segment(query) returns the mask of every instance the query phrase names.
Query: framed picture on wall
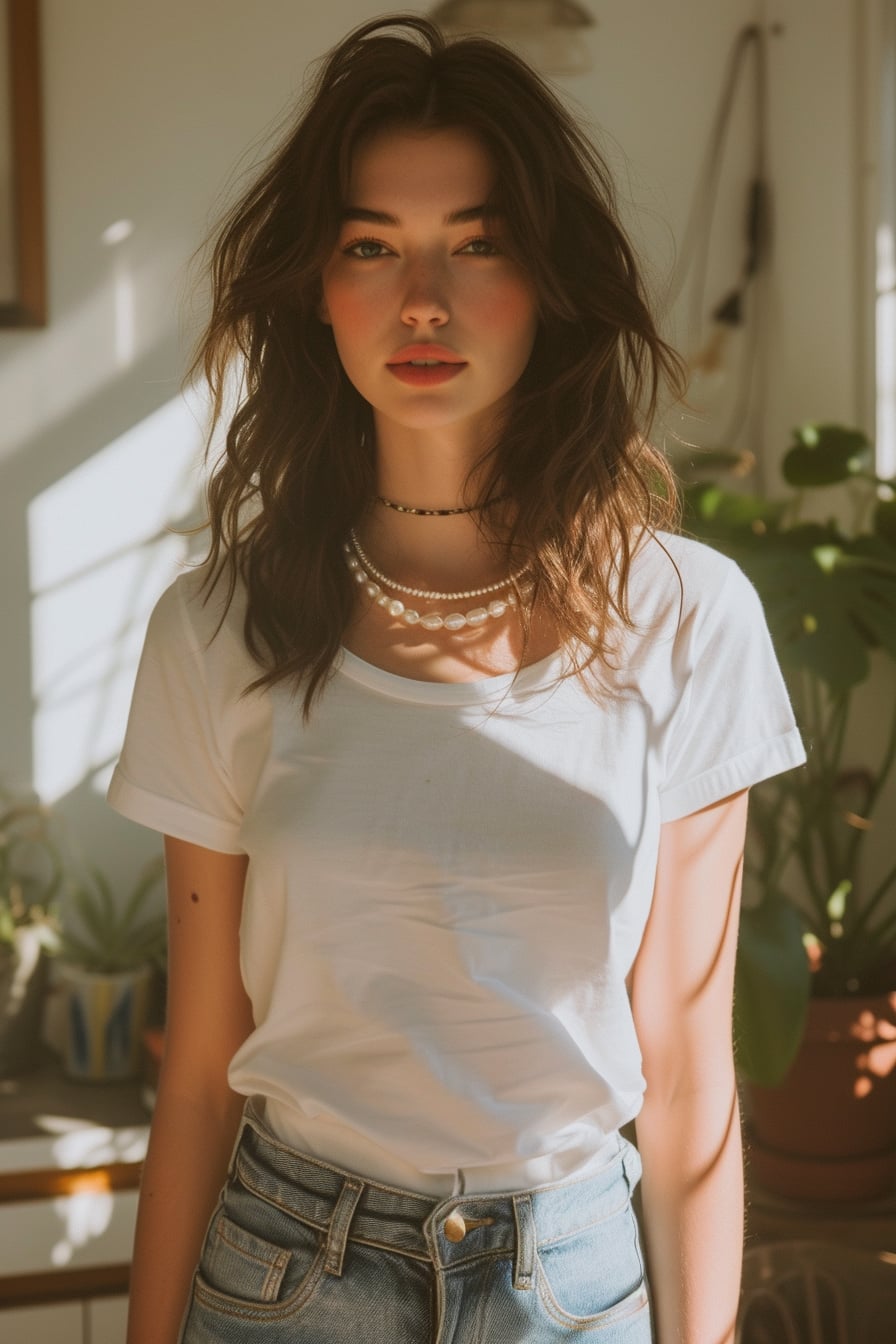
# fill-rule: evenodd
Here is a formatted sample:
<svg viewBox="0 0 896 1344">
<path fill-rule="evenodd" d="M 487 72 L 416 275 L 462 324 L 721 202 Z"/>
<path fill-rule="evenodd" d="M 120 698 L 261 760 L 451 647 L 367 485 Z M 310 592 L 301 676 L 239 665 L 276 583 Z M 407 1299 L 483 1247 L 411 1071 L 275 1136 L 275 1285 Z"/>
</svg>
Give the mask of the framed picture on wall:
<svg viewBox="0 0 896 1344">
<path fill-rule="evenodd" d="M 0 327 L 32 327 L 46 324 L 45 244 L 38 0 L 0 0 Z"/>
</svg>

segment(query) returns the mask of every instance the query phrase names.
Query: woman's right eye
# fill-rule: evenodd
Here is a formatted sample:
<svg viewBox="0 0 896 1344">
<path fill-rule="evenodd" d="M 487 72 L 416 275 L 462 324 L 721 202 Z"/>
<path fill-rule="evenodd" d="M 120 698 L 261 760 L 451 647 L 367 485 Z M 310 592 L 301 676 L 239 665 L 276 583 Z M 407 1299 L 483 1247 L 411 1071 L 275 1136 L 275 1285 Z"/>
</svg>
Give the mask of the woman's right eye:
<svg viewBox="0 0 896 1344">
<path fill-rule="evenodd" d="M 362 238 L 354 241 L 342 248 L 344 255 L 353 256 L 362 260 L 379 258 L 387 253 L 385 246 L 377 240 L 368 238 Z"/>
</svg>

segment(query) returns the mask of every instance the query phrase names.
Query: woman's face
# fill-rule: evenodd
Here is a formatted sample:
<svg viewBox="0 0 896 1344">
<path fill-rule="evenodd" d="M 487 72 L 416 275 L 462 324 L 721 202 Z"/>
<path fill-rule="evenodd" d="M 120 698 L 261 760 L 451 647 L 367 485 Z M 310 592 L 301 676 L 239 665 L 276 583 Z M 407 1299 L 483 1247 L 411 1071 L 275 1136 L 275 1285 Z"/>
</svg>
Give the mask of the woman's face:
<svg viewBox="0 0 896 1344">
<path fill-rule="evenodd" d="M 337 244 L 323 271 L 322 320 L 330 324 L 342 364 L 357 390 L 373 408 L 379 429 L 388 423 L 420 429 L 462 424 L 486 434 L 522 374 L 531 353 L 537 326 L 535 290 L 523 269 L 502 250 L 503 222 L 481 218 L 495 179 L 490 155 L 472 134 L 458 129 L 431 131 L 393 130 L 380 132 L 364 144 L 355 157 L 346 206 Z"/>
</svg>

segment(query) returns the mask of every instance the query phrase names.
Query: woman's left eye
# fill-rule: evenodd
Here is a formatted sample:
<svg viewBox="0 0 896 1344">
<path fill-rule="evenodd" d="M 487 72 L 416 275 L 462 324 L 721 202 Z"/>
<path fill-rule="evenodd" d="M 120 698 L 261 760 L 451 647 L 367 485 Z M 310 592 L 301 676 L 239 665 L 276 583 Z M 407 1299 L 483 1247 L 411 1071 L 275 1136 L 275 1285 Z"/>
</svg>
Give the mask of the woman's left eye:
<svg viewBox="0 0 896 1344">
<path fill-rule="evenodd" d="M 463 253 L 469 251 L 471 255 L 482 256 L 488 256 L 497 255 L 500 250 L 495 240 L 485 236 L 480 236 L 470 240 L 458 250 Z"/>
<path fill-rule="evenodd" d="M 343 248 L 344 254 L 363 260 L 376 259 L 386 254 L 387 250 L 383 244 L 374 239 L 363 238 L 355 241 Z"/>
</svg>

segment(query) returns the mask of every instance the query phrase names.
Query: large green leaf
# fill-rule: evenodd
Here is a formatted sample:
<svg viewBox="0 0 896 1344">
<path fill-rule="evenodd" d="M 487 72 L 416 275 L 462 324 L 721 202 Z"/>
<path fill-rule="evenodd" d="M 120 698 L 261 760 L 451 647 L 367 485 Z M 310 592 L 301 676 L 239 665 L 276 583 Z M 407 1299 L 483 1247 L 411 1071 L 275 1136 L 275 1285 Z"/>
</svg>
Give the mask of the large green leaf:
<svg viewBox="0 0 896 1344">
<path fill-rule="evenodd" d="M 853 620 L 864 633 L 872 647 L 879 647 L 896 659 L 896 546 L 882 537 L 864 534 L 848 545 L 839 566 L 840 582 L 848 583 L 856 588 L 853 611 Z"/>
<path fill-rule="evenodd" d="M 729 535 L 723 548 L 748 574 L 760 594 L 777 652 L 783 665 L 791 669 L 806 668 L 826 684 L 834 696 L 867 679 L 870 667 L 869 650 L 880 646 L 896 658 L 896 549 L 880 538 L 866 536 L 850 542 L 832 525 L 802 524 L 780 532 Z"/>
<path fill-rule="evenodd" d="M 782 461 L 782 474 L 788 483 L 798 488 L 831 485 L 847 480 L 859 473 L 870 469 L 872 465 L 871 445 L 867 437 L 860 431 L 833 424 L 807 424 L 793 431 L 795 442 Z"/>
<path fill-rule="evenodd" d="M 762 536 L 770 529 L 776 529 L 787 506 L 785 502 L 750 494 L 731 491 L 713 483 L 703 481 L 684 487 L 683 492 L 684 521 L 686 529 L 708 540 L 723 541 L 743 535 L 746 540 L 751 536 Z"/>
<path fill-rule="evenodd" d="M 795 909 L 786 901 L 770 895 L 756 908 L 742 910 L 735 979 L 734 1030 L 738 1068 L 752 1080 L 766 1086 L 776 1086 L 784 1077 L 798 1048 L 803 1032 L 810 990 L 810 975 L 807 957 L 802 941 L 803 923 Z"/>
</svg>

